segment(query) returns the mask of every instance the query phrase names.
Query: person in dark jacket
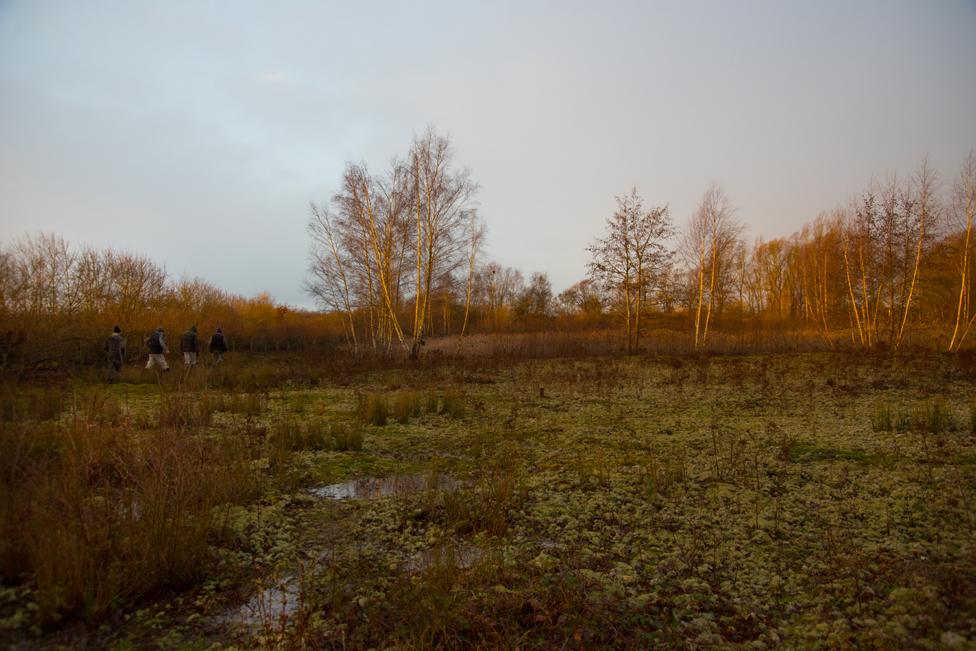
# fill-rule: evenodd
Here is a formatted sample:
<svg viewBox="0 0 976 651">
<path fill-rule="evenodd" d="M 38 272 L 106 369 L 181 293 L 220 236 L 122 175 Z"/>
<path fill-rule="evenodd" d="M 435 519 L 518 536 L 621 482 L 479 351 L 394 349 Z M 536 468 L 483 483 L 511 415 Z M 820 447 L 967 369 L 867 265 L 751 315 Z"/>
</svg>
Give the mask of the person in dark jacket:
<svg viewBox="0 0 976 651">
<path fill-rule="evenodd" d="M 146 369 L 151 369 L 158 365 L 164 371 L 169 371 L 170 369 L 165 357 L 169 350 L 165 340 L 164 328 L 160 326 L 147 338 L 146 343 L 149 353 Z"/>
<path fill-rule="evenodd" d="M 217 327 L 215 332 L 210 339 L 209 344 L 209 349 L 212 359 L 212 364 L 214 365 L 218 364 L 223 360 L 223 356 L 227 349 L 226 339 L 225 338 L 221 328 Z"/>
<path fill-rule="evenodd" d="M 107 337 L 104 343 L 104 350 L 106 354 L 107 366 L 107 378 L 109 382 L 114 382 L 117 378 L 122 368 L 124 362 L 126 351 L 126 340 L 121 331 L 120 327 L 116 324 L 111 335 Z"/>
<path fill-rule="evenodd" d="M 197 362 L 198 350 L 198 343 L 197 326 L 194 325 L 181 336 L 181 352 L 183 353 L 184 363 L 187 367 L 195 366 Z"/>
</svg>

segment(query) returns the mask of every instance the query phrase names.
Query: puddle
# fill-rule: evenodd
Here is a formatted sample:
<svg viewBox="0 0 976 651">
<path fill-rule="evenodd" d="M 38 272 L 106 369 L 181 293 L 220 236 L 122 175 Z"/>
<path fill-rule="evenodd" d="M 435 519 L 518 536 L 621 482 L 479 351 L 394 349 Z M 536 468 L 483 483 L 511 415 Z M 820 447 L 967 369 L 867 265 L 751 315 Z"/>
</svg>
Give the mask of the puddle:
<svg viewBox="0 0 976 651">
<path fill-rule="evenodd" d="M 298 612 L 300 605 L 300 586 L 297 576 L 291 575 L 279 581 L 261 587 L 256 592 L 247 602 L 238 607 L 233 608 L 223 616 L 223 620 L 231 624 L 242 625 L 248 628 L 277 628 L 282 622 Z"/>
<path fill-rule="evenodd" d="M 298 576 L 292 573 L 278 579 L 266 579 L 245 603 L 227 609 L 216 621 L 253 631 L 258 630 L 277 630 L 302 608 L 302 587 Z M 479 546 L 463 541 L 448 541 L 435 547 L 422 550 L 405 558 L 399 566 L 404 573 L 417 574 L 441 567 L 452 567 L 460 569 L 469 569 L 484 558 L 485 552 Z M 320 556 L 320 561 L 329 559 L 332 555 L 328 551 Z"/>
<path fill-rule="evenodd" d="M 360 499 L 373 499 L 391 496 L 415 493 L 425 490 L 436 490 L 457 491 L 461 484 L 457 480 L 445 475 L 397 475 L 380 478 L 363 478 L 314 488 L 309 491 L 313 496 L 323 499 L 339 500 Z"/>
<path fill-rule="evenodd" d="M 552 539 L 544 539 L 539 541 L 538 545 L 541 549 L 546 550 L 563 550 L 567 546 L 563 543 Z"/>
<path fill-rule="evenodd" d="M 484 557 L 484 552 L 481 548 L 469 543 L 459 541 L 447 543 L 430 549 L 423 550 L 406 559 L 402 566 L 403 571 L 413 573 L 425 571 L 438 565 L 451 566 L 461 569 L 468 569 Z"/>
</svg>

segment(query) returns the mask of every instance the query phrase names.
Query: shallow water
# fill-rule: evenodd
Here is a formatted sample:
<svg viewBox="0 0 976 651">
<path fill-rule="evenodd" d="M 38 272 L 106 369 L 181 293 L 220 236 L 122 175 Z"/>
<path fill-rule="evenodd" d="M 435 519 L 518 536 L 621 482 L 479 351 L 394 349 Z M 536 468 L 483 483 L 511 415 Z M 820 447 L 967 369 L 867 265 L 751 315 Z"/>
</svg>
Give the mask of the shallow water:
<svg viewBox="0 0 976 651">
<path fill-rule="evenodd" d="M 454 541 L 432 548 L 423 550 L 407 558 L 402 565 L 403 570 L 410 573 L 424 572 L 438 565 L 452 566 L 461 569 L 467 569 L 473 566 L 484 557 L 484 551 L 475 545 L 462 541 Z"/>
<path fill-rule="evenodd" d="M 242 625 L 249 628 L 276 628 L 298 611 L 301 603 L 299 582 L 297 576 L 290 575 L 270 585 L 263 586 L 245 603 L 237 607 L 231 608 L 222 619 L 229 624 Z"/>
<path fill-rule="evenodd" d="M 368 477 L 313 488 L 308 491 L 315 498 L 334 500 L 375 499 L 392 496 L 412 494 L 427 490 L 457 491 L 462 483 L 446 475 L 406 474 L 377 478 Z M 298 611 L 301 603 L 301 594 L 298 576 L 288 575 L 281 579 L 264 585 L 245 603 L 227 610 L 222 620 L 230 624 L 242 625 L 248 628 L 275 627 Z M 403 569 L 408 572 L 420 572 L 440 562 L 448 562 L 460 567 L 469 567 L 481 558 L 481 550 L 476 547 L 459 543 L 436 549 L 424 550 L 404 560 Z"/>
<path fill-rule="evenodd" d="M 454 491 L 458 489 L 461 484 L 456 480 L 446 475 L 430 475 L 414 474 L 412 475 L 396 475 L 380 478 L 362 478 L 340 483 L 332 484 L 310 489 L 310 493 L 318 498 L 336 500 L 363 499 L 372 499 L 414 493 L 426 490 L 441 490 Z"/>
</svg>

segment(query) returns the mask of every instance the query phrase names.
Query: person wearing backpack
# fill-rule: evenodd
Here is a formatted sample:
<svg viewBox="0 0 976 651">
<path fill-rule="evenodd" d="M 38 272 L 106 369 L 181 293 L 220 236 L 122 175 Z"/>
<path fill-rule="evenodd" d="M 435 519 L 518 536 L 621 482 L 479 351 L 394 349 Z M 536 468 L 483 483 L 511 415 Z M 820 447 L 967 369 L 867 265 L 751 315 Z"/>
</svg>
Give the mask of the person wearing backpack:
<svg viewBox="0 0 976 651">
<path fill-rule="evenodd" d="M 170 369 L 165 357 L 169 350 L 165 341 L 165 335 L 163 327 L 160 326 L 147 338 L 146 343 L 149 353 L 149 358 L 147 362 L 146 369 L 151 369 L 158 365 L 164 371 L 169 371 Z"/>
<path fill-rule="evenodd" d="M 122 368 L 124 362 L 126 351 L 126 340 L 121 331 L 120 327 L 116 324 L 111 335 L 107 337 L 104 343 L 104 350 L 106 354 L 107 366 L 107 379 L 110 383 L 116 380 Z"/>
<path fill-rule="evenodd" d="M 184 363 L 187 367 L 192 367 L 196 365 L 198 353 L 198 343 L 197 326 L 193 325 L 181 336 L 181 352 L 183 353 Z"/>
<path fill-rule="evenodd" d="M 211 365 L 218 365 L 223 359 L 223 355 L 227 350 L 226 340 L 220 327 L 217 327 L 215 332 L 210 339 L 209 344 L 209 351 L 212 357 Z"/>
</svg>

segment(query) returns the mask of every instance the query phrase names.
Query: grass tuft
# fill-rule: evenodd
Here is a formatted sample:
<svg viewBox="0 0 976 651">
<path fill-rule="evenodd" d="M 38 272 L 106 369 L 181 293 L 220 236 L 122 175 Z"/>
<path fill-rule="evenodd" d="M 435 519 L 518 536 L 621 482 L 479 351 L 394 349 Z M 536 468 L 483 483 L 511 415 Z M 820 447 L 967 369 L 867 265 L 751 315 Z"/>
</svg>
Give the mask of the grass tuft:
<svg viewBox="0 0 976 651">
<path fill-rule="evenodd" d="M 363 437 L 362 432 L 358 424 L 336 423 L 330 426 L 329 434 L 334 442 L 334 449 L 338 451 L 361 451 L 363 446 Z"/>
<path fill-rule="evenodd" d="M 385 397 L 382 395 L 374 393 L 360 394 L 357 398 L 357 414 L 360 420 L 364 423 L 379 426 L 385 426 L 389 418 L 389 407 Z"/>
<path fill-rule="evenodd" d="M 942 433 L 953 430 L 957 428 L 954 415 L 942 398 L 936 398 L 924 408 L 920 420 L 920 424 L 923 430 L 935 434 Z"/>
<path fill-rule="evenodd" d="M 461 419 L 466 416 L 467 411 L 465 399 L 462 393 L 453 391 L 448 391 L 441 396 L 440 403 L 439 413 L 450 418 Z"/>
<path fill-rule="evenodd" d="M 392 418 L 397 422 L 403 424 L 407 423 L 410 418 L 419 416 L 423 411 L 423 402 L 421 396 L 417 392 L 408 390 L 402 390 L 397 393 L 393 400 L 391 412 Z"/>
</svg>

